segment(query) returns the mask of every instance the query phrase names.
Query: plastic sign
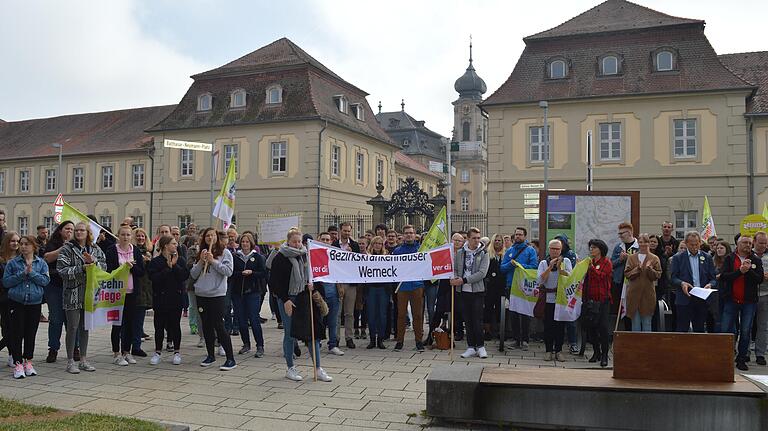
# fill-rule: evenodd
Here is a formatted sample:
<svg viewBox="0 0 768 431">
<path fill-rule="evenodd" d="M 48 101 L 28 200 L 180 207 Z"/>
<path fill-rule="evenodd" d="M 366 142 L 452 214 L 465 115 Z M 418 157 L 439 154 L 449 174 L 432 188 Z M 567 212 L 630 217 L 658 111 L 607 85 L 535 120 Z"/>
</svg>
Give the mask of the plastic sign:
<svg viewBox="0 0 768 431">
<path fill-rule="evenodd" d="M 202 151 L 211 152 L 213 148 L 213 144 L 206 143 L 187 141 L 164 139 L 164 147 L 169 148 L 184 149 L 196 151 Z"/>
<path fill-rule="evenodd" d="M 768 220 L 760 214 L 750 214 L 743 218 L 740 223 L 740 234 L 743 236 L 754 236 L 757 232 L 762 231 L 768 231 Z"/>
</svg>

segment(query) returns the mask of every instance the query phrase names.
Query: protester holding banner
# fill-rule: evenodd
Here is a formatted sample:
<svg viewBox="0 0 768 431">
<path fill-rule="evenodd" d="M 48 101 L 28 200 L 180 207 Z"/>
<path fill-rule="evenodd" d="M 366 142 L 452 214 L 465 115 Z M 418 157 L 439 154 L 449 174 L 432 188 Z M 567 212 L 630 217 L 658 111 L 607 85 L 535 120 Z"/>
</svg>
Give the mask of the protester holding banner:
<svg viewBox="0 0 768 431">
<path fill-rule="evenodd" d="M 339 322 L 340 302 L 338 288 L 336 283 L 324 282 L 320 282 L 315 284 L 317 285 L 329 308 L 329 313 L 325 318 L 326 324 L 328 331 L 328 348 L 330 353 L 339 356 L 343 356 L 344 352 L 338 347 L 339 339 Z M 328 245 L 332 244 L 330 233 L 326 232 L 321 232 L 318 239 L 323 243 Z"/>
<path fill-rule="evenodd" d="M 460 357 L 469 358 L 475 356 L 482 358 L 488 357 L 485 347 L 482 327 L 484 298 L 485 294 L 485 278 L 489 265 L 489 257 L 486 249 L 480 241 L 480 230 L 472 226 L 468 232 L 468 239 L 464 246 L 456 252 L 454 267 L 454 278 L 449 282 L 461 299 L 462 313 L 467 332 L 467 349 Z"/>
<path fill-rule="evenodd" d="M 593 354 L 589 361 L 593 363 L 599 360 L 601 367 L 606 367 L 608 363 L 608 355 L 610 347 L 611 331 L 609 316 L 611 309 L 612 299 L 611 295 L 613 270 L 611 261 L 607 258 L 608 246 L 602 239 L 591 239 L 588 244 L 591 257 L 587 275 L 584 281 L 584 291 L 581 318 L 588 331 L 588 338 L 593 346 Z"/>
<path fill-rule="evenodd" d="M 293 356 L 295 339 L 292 335 L 292 325 L 295 319 L 300 319 L 304 321 L 319 320 L 321 316 L 311 316 L 309 305 L 298 306 L 296 302 L 299 295 L 308 289 L 313 289 L 309 271 L 307 249 L 301 244 L 302 234 L 299 229 L 292 229 L 287 232 L 286 242 L 280 245 L 279 249 L 271 254 L 267 261 L 267 266 L 270 270 L 269 284 L 279 301 L 283 305 L 280 309 L 284 328 L 283 345 L 283 352 L 287 367 L 286 378 L 293 381 L 302 381 L 303 379 L 298 370 L 294 365 Z M 316 369 L 317 378 L 324 382 L 331 382 L 332 378 L 320 367 L 319 342 L 316 338 L 315 344 L 312 348 L 313 364 Z M 298 313 L 304 313 L 301 317 Z M 313 324 L 312 330 L 316 329 Z"/>
<path fill-rule="evenodd" d="M 204 230 L 201 236 L 200 249 L 198 260 L 190 272 L 191 277 L 196 280 L 194 286 L 198 308 L 201 316 L 207 353 L 207 357 L 201 362 L 201 366 L 206 367 L 212 365 L 215 361 L 215 340 L 217 337 L 224 351 L 227 359 L 219 369 L 225 371 L 236 368 L 230 336 L 224 329 L 225 300 L 227 288 L 227 278 L 233 273 L 233 259 L 230 253 L 214 228 L 209 227 Z M 221 231 L 222 238 L 226 241 L 226 235 Z"/>
<path fill-rule="evenodd" d="M 625 268 L 625 276 L 628 280 L 626 294 L 626 315 L 630 317 L 632 322 L 632 331 L 652 332 L 652 319 L 656 305 L 656 295 L 654 283 L 661 277 L 661 267 L 659 258 L 650 251 L 650 242 L 647 234 L 642 234 L 637 238 L 639 249 L 637 253 L 629 256 Z"/>
<path fill-rule="evenodd" d="M 545 361 L 566 361 L 561 351 L 564 335 L 564 322 L 555 320 L 554 318 L 556 298 L 559 278 L 570 274 L 572 268 L 570 260 L 563 258 L 560 254 L 562 250 L 562 244 L 559 240 L 553 239 L 548 243 L 549 257 L 540 262 L 538 268 L 539 288 L 544 290 L 546 298 L 544 321 Z"/>
<path fill-rule="evenodd" d="M 35 341 L 44 293 L 44 288 L 50 281 L 48 267 L 44 260 L 38 256 L 38 245 L 34 236 L 30 235 L 19 238 L 19 255 L 7 262 L 2 279 L 2 283 L 7 293 L 10 317 L 9 328 L 11 335 L 9 346 L 15 364 L 13 377 L 17 379 L 38 375 L 32 364 L 34 353 Z"/>
<path fill-rule="evenodd" d="M 401 351 L 403 348 L 407 315 L 407 310 L 409 303 L 413 316 L 413 328 L 415 337 L 416 351 L 424 351 L 423 340 L 423 332 L 424 290 L 422 281 L 408 281 L 401 283 L 397 290 L 397 330 L 395 351 Z M 416 253 L 419 249 L 419 244 L 415 239 L 416 234 L 415 229 L 412 225 L 405 225 L 403 228 L 403 243 L 394 250 L 392 254 L 397 255 Z"/>
<path fill-rule="evenodd" d="M 517 227 L 514 232 L 512 246 L 507 248 L 501 261 L 500 268 L 501 272 L 506 275 L 506 287 L 511 286 L 514 278 L 516 268 L 520 265 L 524 269 L 535 269 L 539 266 L 537 250 L 530 246 L 527 240 L 527 230 L 522 227 Z M 517 347 L 524 351 L 529 349 L 528 348 L 531 316 L 516 311 L 512 311 L 512 322 L 513 338 Z"/>
<path fill-rule="evenodd" d="M 169 338 L 168 342 L 172 344 L 174 355 L 171 362 L 175 365 L 180 365 L 182 361 L 180 353 L 181 333 L 180 321 L 183 305 L 183 298 L 186 293 L 185 281 L 190 277 L 184 257 L 179 256 L 177 240 L 171 236 L 162 236 L 157 243 L 159 254 L 148 263 L 147 271 L 153 284 L 153 300 L 155 339 L 155 352 L 150 360 L 150 365 L 158 365 L 161 361 L 164 335 L 166 331 Z"/>
<path fill-rule="evenodd" d="M 132 237 L 134 247 L 139 250 L 143 264 L 145 267 L 145 272 L 139 279 L 139 294 L 136 298 L 135 309 L 136 307 L 136 319 L 135 326 L 138 331 L 134 336 L 139 338 L 139 342 L 138 346 L 134 345 L 131 351 L 131 355 L 135 357 L 147 357 L 147 353 L 141 349 L 141 340 L 145 338 L 144 325 L 146 310 L 152 308 L 152 302 L 153 292 L 152 283 L 146 270 L 152 258 L 153 249 L 153 244 L 149 241 L 149 237 L 146 231 L 141 228 L 134 228 Z"/>
<path fill-rule="evenodd" d="M 113 356 L 113 364 L 121 366 L 137 363 L 131 354 L 131 350 L 140 350 L 143 327 L 137 325 L 144 322 L 139 318 L 138 313 L 144 313 L 144 309 L 137 306 L 137 299 L 141 293 L 141 278 L 145 273 L 145 267 L 143 257 L 140 250 L 131 243 L 133 231 L 129 225 L 121 225 L 118 230 L 118 241 L 104 251 L 107 268 L 109 273 L 126 263 L 130 265 L 130 276 L 127 281 L 121 325 L 113 325 L 111 331 L 111 341 Z"/>
<path fill-rule="evenodd" d="M 367 293 L 366 303 L 368 316 L 368 322 L 370 333 L 370 340 L 367 349 L 387 349 L 383 342 L 385 331 L 388 303 L 389 305 L 389 293 L 393 287 L 391 283 L 366 283 Z M 386 255 L 388 253 L 385 247 L 385 241 L 383 237 L 377 236 L 371 239 L 370 244 L 367 251 L 369 255 Z"/>
<path fill-rule="evenodd" d="M 63 293 L 63 282 L 60 275 L 56 270 L 56 264 L 60 251 L 64 244 L 72 239 L 74 232 L 74 223 L 66 219 L 60 223 L 53 232 L 49 241 L 41 254 L 49 267 L 50 282 L 45 288 L 44 294 L 49 313 L 48 336 L 48 343 L 49 351 L 46 360 L 47 364 L 56 362 L 61 345 L 60 339 L 65 319 L 62 305 Z"/>
<path fill-rule="evenodd" d="M 450 279 L 440 279 L 438 282 L 438 292 L 435 312 L 432 320 L 429 324 L 429 333 L 426 342 L 427 345 L 433 345 L 433 333 L 438 327 L 442 330 L 447 330 L 448 324 L 443 325 L 442 322 L 447 313 L 451 313 L 451 293 L 453 289 L 450 283 Z M 453 252 L 454 256 L 463 246 L 465 241 L 462 234 L 454 233 L 451 238 Z M 454 309 L 454 325 L 456 325 L 460 317 L 460 310 Z"/>
<path fill-rule="evenodd" d="M 355 284 L 343 283 L 339 283 L 339 287 L 342 293 L 343 301 L 344 331 L 345 333 L 346 347 L 353 349 L 356 347 L 353 340 L 354 313 L 357 296 L 357 290 L 358 286 Z M 339 238 L 331 244 L 334 246 L 340 248 L 345 251 L 349 251 L 360 254 L 361 250 L 359 244 L 351 238 L 352 228 L 351 223 L 347 222 L 342 222 L 339 226 Z"/>
<path fill-rule="evenodd" d="M 253 236 L 249 233 L 243 233 L 239 239 L 238 248 L 233 257 L 233 272 L 229 279 L 230 291 L 236 319 L 239 324 L 239 331 L 243 346 L 238 353 L 243 354 L 248 353 L 251 349 L 250 337 L 248 331 L 249 322 L 252 330 L 256 347 L 255 357 L 260 358 L 264 353 L 264 341 L 259 313 L 261 301 L 261 286 L 267 274 L 264 257 L 255 250 L 256 245 Z"/>
<path fill-rule="evenodd" d="M 2 279 L 6 265 L 19 254 L 19 243 L 20 237 L 18 233 L 11 231 L 5 231 L 4 235 L 0 241 L 0 329 L 2 336 L 0 339 L 0 351 L 4 347 L 8 347 L 9 354 L 8 363 L 8 367 L 14 367 L 14 363 L 10 345 L 11 338 L 10 323 L 10 313 L 7 289 L 3 284 Z"/>
<path fill-rule="evenodd" d="M 56 268 L 63 281 L 63 306 L 66 318 L 66 336 L 65 340 L 68 361 L 67 372 L 74 374 L 84 371 L 95 371 L 95 368 L 87 361 L 88 332 L 85 328 L 84 315 L 84 298 L 86 286 L 86 266 L 95 264 L 102 270 L 106 268 L 105 256 L 100 248 L 94 244 L 94 239 L 88 225 L 84 222 L 79 222 L 75 225 L 74 234 L 74 239 L 64 245 L 60 250 Z M 80 361 L 76 364 L 74 358 L 74 353 L 76 337 L 79 341 Z"/>
</svg>

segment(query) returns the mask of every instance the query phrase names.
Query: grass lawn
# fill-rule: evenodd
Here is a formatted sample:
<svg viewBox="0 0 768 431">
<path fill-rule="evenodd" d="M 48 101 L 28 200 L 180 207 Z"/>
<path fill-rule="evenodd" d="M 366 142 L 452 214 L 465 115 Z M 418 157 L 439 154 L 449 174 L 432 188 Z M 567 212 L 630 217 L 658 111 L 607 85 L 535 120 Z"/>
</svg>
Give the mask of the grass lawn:
<svg viewBox="0 0 768 431">
<path fill-rule="evenodd" d="M 25 404 L 17 401 L 0 398 L 0 429 L 4 431 L 109 431 L 165 431 L 163 426 L 153 423 L 130 418 L 84 413 L 76 413 L 62 412 L 50 407 L 41 407 Z"/>
</svg>

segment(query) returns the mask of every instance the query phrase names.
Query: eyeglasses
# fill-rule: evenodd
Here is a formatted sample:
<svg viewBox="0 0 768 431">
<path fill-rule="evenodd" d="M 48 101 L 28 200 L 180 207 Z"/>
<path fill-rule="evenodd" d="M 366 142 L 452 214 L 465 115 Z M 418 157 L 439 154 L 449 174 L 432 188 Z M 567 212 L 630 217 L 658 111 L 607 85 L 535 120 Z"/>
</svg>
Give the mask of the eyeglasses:
<svg viewBox="0 0 768 431">
<path fill-rule="evenodd" d="M 87 232 L 87 230 L 85 229 L 75 229 L 75 232 Z"/>
<path fill-rule="evenodd" d="M 618 232 L 618 236 L 622 236 L 629 233 L 629 231 L 620 231 L 622 232 Z"/>
</svg>

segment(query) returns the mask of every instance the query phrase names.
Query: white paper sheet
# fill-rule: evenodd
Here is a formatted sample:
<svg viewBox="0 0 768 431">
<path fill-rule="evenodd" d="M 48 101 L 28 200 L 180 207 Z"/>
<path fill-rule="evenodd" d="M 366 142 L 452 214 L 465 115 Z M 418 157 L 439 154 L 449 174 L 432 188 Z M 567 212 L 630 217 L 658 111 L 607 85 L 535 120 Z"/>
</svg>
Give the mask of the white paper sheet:
<svg viewBox="0 0 768 431">
<path fill-rule="evenodd" d="M 692 295 L 700 298 L 706 300 L 709 296 L 711 294 L 717 290 L 715 289 L 706 289 L 699 287 L 694 287 L 688 292 Z"/>
</svg>

